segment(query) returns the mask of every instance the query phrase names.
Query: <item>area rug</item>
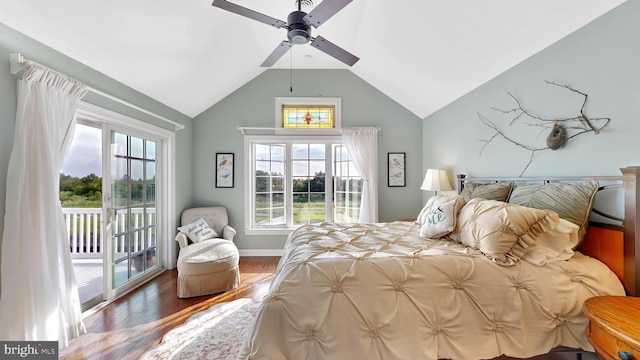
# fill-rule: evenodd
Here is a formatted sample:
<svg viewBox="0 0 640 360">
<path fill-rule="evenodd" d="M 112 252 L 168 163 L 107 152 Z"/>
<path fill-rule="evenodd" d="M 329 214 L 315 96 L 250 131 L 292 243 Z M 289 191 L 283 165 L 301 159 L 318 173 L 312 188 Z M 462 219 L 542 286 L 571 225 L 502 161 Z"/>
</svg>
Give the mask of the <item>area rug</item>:
<svg viewBox="0 0 640 360">
<path fill-rule="evenodd" d="M 146 360 L 212 359 L 219 360 L 236 359 L 244 339 L 248 335 L 259 308 L 260 303 L 247 298 L 243 298 L 234 301 L 217 304 L 192 316 L 183 324 L 167 332 L 162 339 L 160 344 L 146 352 L 140 359 Z"/>
</svg>

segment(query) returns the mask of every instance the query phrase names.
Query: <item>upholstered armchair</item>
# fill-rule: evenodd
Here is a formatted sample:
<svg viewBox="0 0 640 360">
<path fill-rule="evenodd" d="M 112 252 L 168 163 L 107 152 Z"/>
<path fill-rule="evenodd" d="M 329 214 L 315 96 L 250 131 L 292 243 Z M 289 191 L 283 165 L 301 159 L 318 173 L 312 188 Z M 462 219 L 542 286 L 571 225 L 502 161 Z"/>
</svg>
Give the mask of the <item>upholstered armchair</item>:
<svg viewBox="0 0 640 360">
<path fill-rule="evenodd" d="M 183 298 L 212 294 L 226 291 L 237 287 L 240 281 L 239 272 L 239 252 L 233 241 L 236 231 L 228 223 L 227 208 L 218 206 L 193 208 L 184 210 L 181 217 L 181 222 L 176 239 L 180 247 L 177 266 L 178 276 L 177 287 L 178 297 Z"/>
</svg>

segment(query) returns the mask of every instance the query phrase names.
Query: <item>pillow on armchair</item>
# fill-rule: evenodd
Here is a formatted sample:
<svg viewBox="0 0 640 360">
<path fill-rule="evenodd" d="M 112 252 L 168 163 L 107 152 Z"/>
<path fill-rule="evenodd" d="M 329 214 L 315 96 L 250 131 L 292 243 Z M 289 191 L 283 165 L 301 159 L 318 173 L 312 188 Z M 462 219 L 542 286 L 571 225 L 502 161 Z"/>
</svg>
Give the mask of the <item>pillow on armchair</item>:
<svg viewBox="0 0 640 360">
<path fill-rule="evenodd" d="M 211 228 L 204 218 L 200 218 L 194 222 L 188 224 L 177 228 L 179 232 L 185 233 L 190 240 L 194 243 L 213 238 L 219 237 L 215 230 Z"/>
<path fill-rule="evenodd" d="M 228 224 L 228 215 L 226 207 L 220 206 L 214 206 L 212 207 L 202 207 L 185 209 L 182 214 L 181 219 L 181 224 L 185 224 L 178 228 L 178 233 L 175 240 L 179 245 L 181 249 L 189 245 L 189 242 L 196 243 L 215 238 L 222 238 L 233 242 L 233 239 L 236 234 L 236 230 Z M 210 229 L 211 233 L 205 228 L 205 224 Z M 190 227 L 194 230 L 189 232 Z M 202 227 L 198 230 L 198 226 Z M 200 238 L 195 237 L 200 235 Z"/>
</svg>

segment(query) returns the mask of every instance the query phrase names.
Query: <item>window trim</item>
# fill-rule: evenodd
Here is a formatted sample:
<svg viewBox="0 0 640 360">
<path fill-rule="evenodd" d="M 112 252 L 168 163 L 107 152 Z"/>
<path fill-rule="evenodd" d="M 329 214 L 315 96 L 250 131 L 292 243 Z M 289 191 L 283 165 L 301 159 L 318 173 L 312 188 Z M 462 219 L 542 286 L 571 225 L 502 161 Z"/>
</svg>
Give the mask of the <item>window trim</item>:
<svg viewBox="0 0 640 360">
<path fill-rule="evenodd" d="M 326 143 L 331 142 L 342 142 L 341 136 L 314 135 L 316 136 L 300 136 L 290 135 L 286 136 L 280 135 L 246 135 L 244 138 L 244 193 L 245 197 L 244 202 L 245 207 L 244 232 L 247 235 L 287 235 L 299 227 L 297 226 L 287 228 L 259 229 L 251 228 L 252 218 L 254 212 L 253 195 L 253 186 L 255 170 L 255 165 L 252 158 L 252 151 L 251 147 L 254 142 L 269 143 L 291 142 L 293 141 Z M 333 184 L 328 184 L 329 188 L 324 191 L 333 193 Z M 290 159 L 289 158 L 285 166 L 289 166 Z M 330 173 L 330 170 L 326 172 Z"/>
</svg>

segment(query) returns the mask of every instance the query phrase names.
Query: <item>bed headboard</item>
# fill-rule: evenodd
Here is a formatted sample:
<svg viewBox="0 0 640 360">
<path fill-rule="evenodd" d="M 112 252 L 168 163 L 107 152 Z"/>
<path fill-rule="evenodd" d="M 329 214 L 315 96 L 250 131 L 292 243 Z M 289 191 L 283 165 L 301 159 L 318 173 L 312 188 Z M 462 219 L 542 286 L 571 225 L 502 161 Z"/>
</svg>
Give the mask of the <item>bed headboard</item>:
<svg viewBox="0 0 640 360">
<path fill-rule="evenodd" d="M 553 177 L 503 178 L 466 177 L 465 175 L 458 175 L 458 193 L 462 191 L 466 182 L 492 183 L 507 182 L 513 182 L 515 187 L 519 184 L 526 184 L 558 182 L 574 182 L 596 180 L 601 183 L 596 196 L 596 201 L 592 213 L 611 221 L 612 225 L 598 222 L 590 222 L 585 239 L 578 250 L 587 255 L 597 258 L 608 266 L 616 273 L 623 283 L 627 294 L 631 296 L 640 296 L 640 221 L 638 207 L 640 203 L 640 166 L 620 168 L 622 175 L 616 176 Z M 608 212 L 598 209 L 598 197 L 604 190 L 622 192 L 624 205 L 621 216 L 612 215 Z"/>
</svg>

